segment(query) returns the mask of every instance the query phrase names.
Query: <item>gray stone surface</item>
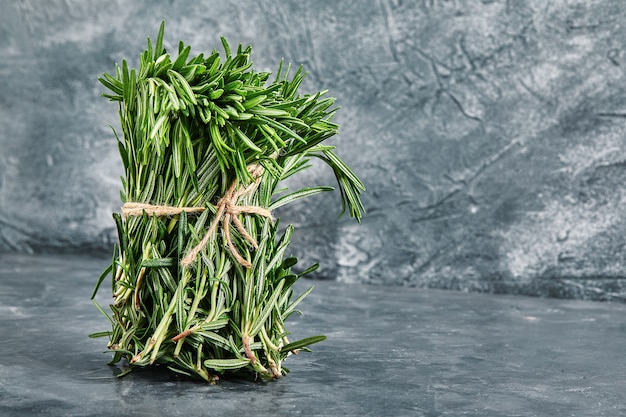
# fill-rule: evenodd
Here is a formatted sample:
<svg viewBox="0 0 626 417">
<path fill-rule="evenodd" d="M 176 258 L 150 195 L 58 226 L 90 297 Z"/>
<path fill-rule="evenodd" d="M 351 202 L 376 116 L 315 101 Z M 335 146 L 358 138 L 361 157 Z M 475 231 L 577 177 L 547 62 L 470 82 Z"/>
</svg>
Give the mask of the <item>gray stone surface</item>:
<svg viewBox="0 0 626 417">
<path fill-rule="evenodd" d="M 364 199 L 368 213 L 361 226 L 337 217 L 338 195 L 324 195 L 277 213 L 298 227 L 293 248 L 306 262 L 323 261 L 318 277 L 338 280 L 606 300 L 626 299 L 624 214 L 626 155 L 626 52 L 626 3 L 618 0 L 490 1 L 469 0 L 291 1 L 162 1 L 110 2 L 55 0 L 45 2 L 0 2 L 0 212 L 0 251 L 21 252 L 73 250 L 109 251 L 115 238 L 110 213 L 118 210 L 121 167 L 109 125 L 118 125 L 115 106 L 101 98 L 97 77 L 125 57 L 136 63 L 148 35 L 154 38 L 161 18 L 167 20 L 166 43 L 172 50 L 180 38 L 192 45 L 196 53 L 218 46 L 220 34 L 234 43 L 253 43 L 256 68 L 273 71 L 281 57 L 295 64 L 304 63 L 310 74 L 303 90 L 329 89 L 343 108 L 337 118 L 343 129 L 337 141 L 340 153 L 361 176 L 369 189 Z M 332 183 L 332 174 L 317 168 L 297 181 L 309 184 Z"/>
<path fill-rule="evenodd" d="M 103 354 L 105 339 L 88 339 L 86 334 L 106 329 L 108 324 L 88 299 L 96 279 L 107 261 L 78 256 L 36 256 L 0 254 L 0 416 L 13 417 L 40 415 L 55 416 L 295 416 L 615 416 L 625 415 L 626 367 L 623 354 L 626 343 L 626 304 L 464 293 L 449 291 L 359 285 L 322 281 L 300 306 L 304 314 L 287 326 L 298 336 L 327 334 L 328 340 L 315 346 L 313 352 L 291 357 L 284 363 L 292 370 L 286 378 L 268 383 L 225 380 L 214 386 L 173 376 L 162 369 L 133 373 L 121 379 L 114 377 L 121 369 L 105 366 L 111 355 Z M 109 299 L 103 290 L 99 300 L 104 306 Z M 304 290 L 311 282 L 298 283 Z"/>
</svg>

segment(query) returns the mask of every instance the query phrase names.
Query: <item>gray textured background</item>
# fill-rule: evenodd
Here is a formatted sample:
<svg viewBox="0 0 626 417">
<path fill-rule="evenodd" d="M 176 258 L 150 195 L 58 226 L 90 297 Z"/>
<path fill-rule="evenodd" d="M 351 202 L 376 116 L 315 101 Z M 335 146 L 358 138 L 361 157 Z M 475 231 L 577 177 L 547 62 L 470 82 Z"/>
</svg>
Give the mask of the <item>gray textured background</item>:
<svg viewBox="0 0 626 417">
<path fill-rule="evenodd" d="M 240 1 L 0 1 L 0 252 L 74 251 L 89 250 L 107 254 L 115 240 L 111 212 L 119 210 L 121 164 L 109 125 L 118 126 L 116 106 L 99 97 L 98 77 L 126 57 L 136 66 L 147 36 L 154 38 L 161 20 L 166 19 L 166 46 L 173 50 L 181 38 L 197 53 L 220 47 L 219 36 L 224 34 L 231 44 L 252 43 L 255 69 L 274 71 L 280 59 L 305 66 L 310 74 L 302 92 L 328 89 L 342 107 L 336 119 L 343 127 L 336 141 L 341 155 L 367 183 L 364 202 L 368 212 L 361 226 L 347 218 L 337 219 L 339 195 L 317 196 L 300 205 L 285 208 L 278 215 L 298 228 L 291 249 L 306 262 L 323 261 L 319 277 L 339 280 L 595 299 L 626 300 L 624 180 L 626 167 L 626 24 L 626 2 L 573 0 L 500 1 L 496 0 Z M 303 184 L 333 184 L 332 174 L 320 166 L 297 180 Z"/>
</svg>

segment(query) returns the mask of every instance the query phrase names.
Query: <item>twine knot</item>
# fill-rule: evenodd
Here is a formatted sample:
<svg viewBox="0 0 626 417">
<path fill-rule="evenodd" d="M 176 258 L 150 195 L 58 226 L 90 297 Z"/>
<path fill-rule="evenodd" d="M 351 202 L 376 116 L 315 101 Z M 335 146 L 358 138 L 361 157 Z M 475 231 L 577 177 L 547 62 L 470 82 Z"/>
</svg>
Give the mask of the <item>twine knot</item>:
<svg viewBox="0 0 626 417">
<path fill-rule="evenodd" d="M 190 266 L 208 243 L 221 221 L 225 240 L 228 247 L 235 259 L 243 266 L 249 268 L 253 265 L 239 253 L 232 240 L 230 230 L 232 222 L 245 240 L 257 249 L 258 243 L 245 228 L 238 216 L 242 214 L 255 214 L 274 220 L 271 211 L 262 207 L 246 205 L 238 205 L 239 198 L 253 192 L 260 183 L 264 168 L 258 164 L 248 166 L 248 170 L 254 181 L 247 186 L 240 185 L 237 180 L 234 180 L 224 195 L 216 205 L 217 212 L 206 233 L 201 241 L 187 253 L 180 263 L 184 267 Z M 182 212 L 193 213 L 205 211 L 205 207 L 182 207 L 164 206 L 130 202 L 123 205 L 122 210 L 123 217 L 142 215 L 144 211 L 149 216 L 167 216 L 176 215 Z"/>
</svg>

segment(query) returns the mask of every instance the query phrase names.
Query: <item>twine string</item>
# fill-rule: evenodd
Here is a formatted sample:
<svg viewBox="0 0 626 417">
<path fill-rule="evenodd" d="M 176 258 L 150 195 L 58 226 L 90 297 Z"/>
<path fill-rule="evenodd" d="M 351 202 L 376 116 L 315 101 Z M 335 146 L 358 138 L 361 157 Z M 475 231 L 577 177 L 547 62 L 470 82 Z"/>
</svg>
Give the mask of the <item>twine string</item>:
<svg viewBox="0 0 626 417">
<path fill-rule="evenodd" d="M 122 216 L 125 218 L 132 216 L 141 216 L 145 210 L 148 216 L 160 217 L 177 215 L 183 212 L 192 213 L 196 213 L 204 211 L 205 207 L 178 207 L 163 205 L 154 205 L 142 203 L 128 202 L 122 206 Z"/>
<path fill-rule="evenodd" d="M 264 168 L 258 164 L 248 166 L 248 171 L 254 180 L 250 185 L 244 186 L 240 185 L 237 180 L 233 181 L 224 195 L 216 205 L 217 211 L 215 216 L 202 240 L 186 254 L 180 263 L 184 268 L 191 265 L 199 254 L 205 247 L 221 221 L 227 246 L 236 260 L 243 266 L 247 268 L 251 268 L 251 263 L 241 255 L 233 243 L 230 231 L 231 222 L 235 226 L 244 239 L 257 249 L 258 244 L 253 236 L 248 232 L 239 218 L 239 214 L 255 214 L 269 219 L 273 219 L 271 211 L 262 207 L 247 205 L 238 205 L 238 199 L 255 191 L 260 183 Z M 183 212 L 196 213 L 204 211 L 205 207 L 179 207 L 129 202 L 122 205 L 122 217 L 136 216 L 141 215 L 145 212 L 148 216 L 173 216 Z"/>
</svg>

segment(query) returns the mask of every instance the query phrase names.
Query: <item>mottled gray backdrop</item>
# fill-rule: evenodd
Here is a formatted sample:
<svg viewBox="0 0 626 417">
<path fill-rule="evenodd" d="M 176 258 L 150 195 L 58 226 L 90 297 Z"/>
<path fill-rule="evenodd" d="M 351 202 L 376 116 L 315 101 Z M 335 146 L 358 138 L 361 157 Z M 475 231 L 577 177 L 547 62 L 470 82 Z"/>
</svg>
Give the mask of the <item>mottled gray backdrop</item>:
<svg viewBox="0 0 626 417">
<path fill-rule="evenodd" d="M 366 182 L 364 201 L 368 213 L 360 226 L 346 217 L 338 219 L 340 197 L 336 193 L 318 196 L 277 214 L 298 227 L 291 249 L 306 263 L 319 260 L 324 264 L 317 277 L 347 281 L 612 300 L 626 300 L 625 211 L 626 135 L 626 2 L 619 0 L 511 0 L 195 1 L 20 1 L 0 0 L 0 251 L 110 251 L 116 238 L 110 213 L 118 210 L 121 167 L 110 126 L 118 127 L 116 106 L 98 96 L 103 90 L 96 80 L 101 73 L 114 71 L 115 63 L 127 58 L 136 66 L 147 36 L 155 37 L 161 20 L 166 19 L 166 46 L 173 51 L 181 38 L 197 53 L 220 47 L 220 34 L 232 43 L 252 44 L 255 69 L 274 71 L 280 59 L 305 66 L 309 74 L 303 93 L 327 88 L 342 107 L 336 119 L 343 127 L 335 141 L 342 156 Z M 333 184 L 333 175 L 321 166 L 296 180 L 300 184 Z"/>
</svg>

